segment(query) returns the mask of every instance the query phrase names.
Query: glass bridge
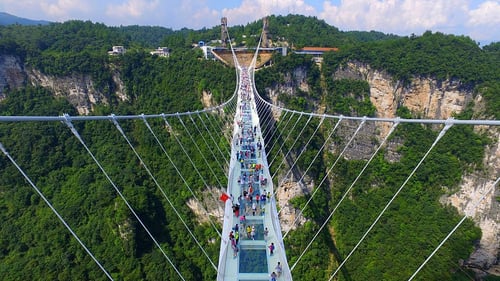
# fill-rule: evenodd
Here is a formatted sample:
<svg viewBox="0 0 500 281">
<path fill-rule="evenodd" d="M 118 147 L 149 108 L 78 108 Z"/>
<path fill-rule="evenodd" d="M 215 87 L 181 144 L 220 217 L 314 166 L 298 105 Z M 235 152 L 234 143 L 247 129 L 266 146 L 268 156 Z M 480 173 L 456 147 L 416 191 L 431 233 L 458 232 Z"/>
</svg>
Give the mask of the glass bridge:
<svg viewBox="0 0 500 281">
<path fill-rule="evenodd" d="M 277 280 L 293 280 L 287 261 L 277 212 L 273 186 L 270 174 L 258 117 L 254 94 L 255 89 L 252 78 L 252 69 L 239 68 L 238 102 L 235 115 L 228 184 L 225 206 L 224 222 L 219 259 L 217 281 L 249 281 L 272 280 L 273 276 Z"/>
</svg>

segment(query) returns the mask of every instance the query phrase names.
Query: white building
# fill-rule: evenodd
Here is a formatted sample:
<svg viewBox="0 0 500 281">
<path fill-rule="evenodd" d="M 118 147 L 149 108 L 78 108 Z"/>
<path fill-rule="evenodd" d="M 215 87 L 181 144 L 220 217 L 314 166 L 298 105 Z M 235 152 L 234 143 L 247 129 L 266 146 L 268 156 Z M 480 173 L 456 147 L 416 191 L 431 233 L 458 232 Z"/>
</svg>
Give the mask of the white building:
<svg viewBox="0 0 500 281">
<path fill-rule="evenodd" d="M 113 46 L 112 49 L 112 51 L 108 51 L 108 54 L 111 55 L 121 55 L 125 53 L 126 52 L 126 48 L 125 50 L 124 46 Z"/>
<path fill-rule="evenodd" d="M 157 47 L 159 48 L 155 50 L 150 52 L 151 55 L 157 55 L 161 57 L 168 57 L 170 56 L 170 52 L 171 50 L 167 47 Z"/>
</svg>

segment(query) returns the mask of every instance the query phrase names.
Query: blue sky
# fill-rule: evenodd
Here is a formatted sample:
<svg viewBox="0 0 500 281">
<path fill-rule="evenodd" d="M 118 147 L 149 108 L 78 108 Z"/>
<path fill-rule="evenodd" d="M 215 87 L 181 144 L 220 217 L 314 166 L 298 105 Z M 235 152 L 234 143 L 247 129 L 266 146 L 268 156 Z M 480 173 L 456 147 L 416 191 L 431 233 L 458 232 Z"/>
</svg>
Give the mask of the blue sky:
<svg viewBox="0 0 500 281">
<path fill-rule="evenodd" d="M 224 1 L 216 0 L 53 0 L 1 0 L 0 11 L 32 19 L 41 19 L 61 22 L 72 19 L 87 20 L 103 23 L 110 26 L 129 25 L 148 25 L 161 26 L 177 29 L 184 27 L 196 29 L 219 25 L 221 17 L 227 16 L 229 26 L 256 21 L 266 15 L 273 14 L 277 15 L 300 14 L 320 18 L 344 31 L 352 30 L 379 31 L 401 35 L 420 34 L 427 30 L 438 31 L 449 34 L 465 35 L 483 44 L 500 41 L 500 0 L 230 0 Z"/>
</svg>

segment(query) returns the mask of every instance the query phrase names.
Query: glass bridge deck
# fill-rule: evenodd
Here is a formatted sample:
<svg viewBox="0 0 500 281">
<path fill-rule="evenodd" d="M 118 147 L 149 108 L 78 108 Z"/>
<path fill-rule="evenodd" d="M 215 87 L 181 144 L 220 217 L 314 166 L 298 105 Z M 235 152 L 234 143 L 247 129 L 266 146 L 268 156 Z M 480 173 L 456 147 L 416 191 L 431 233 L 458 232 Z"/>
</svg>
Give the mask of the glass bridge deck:
<svg viewBox="0 0 500 281">
<path fill-rule="evenodd" d="M 240 70 L 240 80 L 238 102 L 235 118 L 232 146 L 232 151 L 227 193 L 231 199 L 226 200 L 223 232 L 219 260 L 217 281 L 256 281 L 271 280 L 271 275 L 274 271 L 278 275 L 276 267 L 280 263 L 282 270 L 280 276 L 275 280 L 292 280 L 287 261 L 273 194 L 274 190 L 269 172 L 255 102 L 253 98 L 253 85 L 250 80 L 249 73 L 244 70 Z M 271 245 L 275 246 L 271 255 Z M 237 231 L 239 236 L 234 237 Z"/>
</svg>

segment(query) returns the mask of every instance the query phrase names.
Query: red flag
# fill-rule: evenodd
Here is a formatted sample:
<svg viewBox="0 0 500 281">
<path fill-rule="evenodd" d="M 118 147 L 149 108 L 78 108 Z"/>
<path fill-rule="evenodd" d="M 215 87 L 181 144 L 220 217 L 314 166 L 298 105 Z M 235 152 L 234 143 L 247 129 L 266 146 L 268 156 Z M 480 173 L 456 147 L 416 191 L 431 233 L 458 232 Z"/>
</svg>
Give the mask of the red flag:
<svg viewBox="0 0 500 281">
<path fill-rule="evenodd" d="M 220 196 L 220 200 L 224 202 L 230 198 L 230 196 L 229 196 L 225 193 L 224 193 Z"/>
</svg>

